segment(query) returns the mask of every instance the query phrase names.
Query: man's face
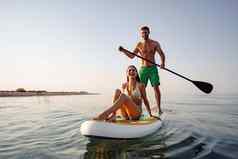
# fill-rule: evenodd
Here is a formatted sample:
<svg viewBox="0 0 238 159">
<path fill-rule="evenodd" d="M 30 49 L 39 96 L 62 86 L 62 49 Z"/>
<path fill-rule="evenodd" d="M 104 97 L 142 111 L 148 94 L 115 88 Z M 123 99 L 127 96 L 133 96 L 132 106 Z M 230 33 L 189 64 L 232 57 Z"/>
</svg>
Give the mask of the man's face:
<svg viewBox="0 0 238 159">
<path fill-rule="evenodd" d="M 145 30 L 141 30 L 141 37 L 145 40 L 147 40 L 149 37 L 149 31 L 144 29 Z"/>
</svg>

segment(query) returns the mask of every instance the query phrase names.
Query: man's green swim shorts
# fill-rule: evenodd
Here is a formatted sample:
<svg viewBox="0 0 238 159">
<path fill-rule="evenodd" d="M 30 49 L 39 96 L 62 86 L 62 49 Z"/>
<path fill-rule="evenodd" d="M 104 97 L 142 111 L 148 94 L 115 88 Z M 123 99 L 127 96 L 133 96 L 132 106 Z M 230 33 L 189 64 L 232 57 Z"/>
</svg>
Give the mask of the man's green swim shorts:
<svg viewBox="0 0 238 159">
<path fill-rule="evenodd" d="M 140 79 L 143 84 L 145 84 L 146 87 L 149 79 L 150 81 L 150 82 L 153 87 L 156 86 L 160 85 L 160 78 L 159 78 L 157 66 L 153 65 L 155 66 L 148 66 L 150 67 L 143 66 L 140 68 L 139 73 Z"/>
</svg>

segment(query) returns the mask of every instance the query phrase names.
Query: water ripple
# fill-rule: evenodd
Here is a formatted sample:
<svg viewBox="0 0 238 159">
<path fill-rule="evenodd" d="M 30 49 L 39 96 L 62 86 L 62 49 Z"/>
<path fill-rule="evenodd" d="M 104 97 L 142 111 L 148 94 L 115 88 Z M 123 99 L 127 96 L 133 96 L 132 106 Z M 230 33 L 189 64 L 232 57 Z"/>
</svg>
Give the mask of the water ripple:
<svg viewBox="0 0 238 159">
<path fill-rule="evenodd" d="M 87 101 L 93 102 L 91 97 L 72 97 L 50 97 L 40 102 L 38 98 L 12 98 L 8 100 L 1 101 L 0 112 L 0 159 L 32 159 L 77 159 L 81 158 L 85 159 L 106 158 L 144 159 L 167 158 L 176 158 L 187 159 L 185 158 L 206 159 L 212 158 L 221 159 L 236 159 L 238 155 L 238 117 L 237 100 L 231 101 L 219 96 L 218 98 L 209 98 L 201 96 L 200 99 L 195 98 L 189 99 L 185 98 L 184 101 L 168 101 L 168 105 L 166 109 L 167 117 L 163 124 L 162 128 L 153 134 L 143 138 L 135 140 L 111 140 L 87 138 L 80 134 L 79 129 L 82 122 L 90 118 L 101 110 L 96 111 L 97 102 L 91 107 L 87 105 Z M 83 106 L 80 107 L 80 100 L 83 100 Z"/>
</svg>

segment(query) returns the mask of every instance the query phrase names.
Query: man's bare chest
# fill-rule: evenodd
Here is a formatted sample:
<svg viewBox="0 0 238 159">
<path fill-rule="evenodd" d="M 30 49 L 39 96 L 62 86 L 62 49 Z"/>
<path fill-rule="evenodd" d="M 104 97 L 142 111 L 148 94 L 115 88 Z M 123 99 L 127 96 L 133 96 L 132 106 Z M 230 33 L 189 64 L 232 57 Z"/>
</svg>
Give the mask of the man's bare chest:
<svg viewBox="0 0 238 159">
<path fill-rule="evenodd" d="M 154 45 L 152 44 L 154 43 L 142 43 L 138 46 L 140 47 L 138 48 L 141 55 L 150 56 L 150 55 L 153 56 L 154 55 L 156 50 L 156 46 Z"/>
</svg>

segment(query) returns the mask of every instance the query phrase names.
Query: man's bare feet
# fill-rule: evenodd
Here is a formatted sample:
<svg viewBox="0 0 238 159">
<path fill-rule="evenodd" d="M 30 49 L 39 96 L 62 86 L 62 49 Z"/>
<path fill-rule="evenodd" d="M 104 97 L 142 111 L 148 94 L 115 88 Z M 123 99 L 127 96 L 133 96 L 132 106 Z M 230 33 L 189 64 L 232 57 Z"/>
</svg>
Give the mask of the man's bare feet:
<svg viewBox="0 0 238 159">
<path fill-rule="evenodd" d="M 154 115 L 151 117 L 157 118 L 155 119 L 161 120 L 160 117 L 155 116 Z"/>
</svg>

